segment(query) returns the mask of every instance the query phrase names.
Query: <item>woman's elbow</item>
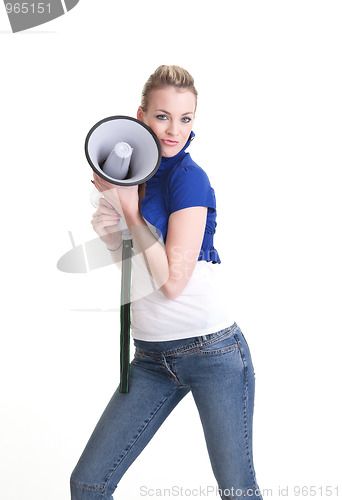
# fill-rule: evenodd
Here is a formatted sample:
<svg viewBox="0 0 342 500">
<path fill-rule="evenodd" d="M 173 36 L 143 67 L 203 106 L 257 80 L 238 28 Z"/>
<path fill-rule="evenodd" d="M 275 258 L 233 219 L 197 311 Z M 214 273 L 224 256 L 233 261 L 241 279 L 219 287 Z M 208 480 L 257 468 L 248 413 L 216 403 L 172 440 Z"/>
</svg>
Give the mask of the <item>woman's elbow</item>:
<svg viewBox="0 0 342 500">
<path fill-rule="evenodd" d="M 165 298 L 169 300 L 173 300 L 179 297 L 182 293 L 185 287 L 185 285 L 184 284 L 171 281 L 167 281 L 160 289 L 165 297 Z"/>
</svg>

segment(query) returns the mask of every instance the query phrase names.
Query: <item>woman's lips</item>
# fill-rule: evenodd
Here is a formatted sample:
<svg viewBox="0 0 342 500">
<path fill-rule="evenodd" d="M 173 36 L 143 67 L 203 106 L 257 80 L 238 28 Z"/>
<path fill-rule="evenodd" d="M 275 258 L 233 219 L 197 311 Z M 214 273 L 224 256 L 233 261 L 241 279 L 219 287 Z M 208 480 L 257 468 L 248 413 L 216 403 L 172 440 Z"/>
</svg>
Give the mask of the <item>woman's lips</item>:
<svg viewBox="0 0 342 500">
<path fill-rule="evenodd" d="M 174 146 L 178 144 L 178 141 L 166 140 L 162 140 L 163 143 L 170 146 Z"/>
</svg>

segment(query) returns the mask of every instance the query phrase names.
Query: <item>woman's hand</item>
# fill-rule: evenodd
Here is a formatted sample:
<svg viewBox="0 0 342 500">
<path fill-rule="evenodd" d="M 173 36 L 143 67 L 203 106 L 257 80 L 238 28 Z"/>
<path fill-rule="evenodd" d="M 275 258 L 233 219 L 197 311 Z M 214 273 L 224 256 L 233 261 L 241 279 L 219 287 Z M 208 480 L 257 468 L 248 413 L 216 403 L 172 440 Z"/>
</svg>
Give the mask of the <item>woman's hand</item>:
<svg viewBox="0 0 342 500">
<path fill-rule="evenodd" d="M 120 215 L 131 217 L 136 216 L 139 212 L 139 204 L 138 185 L 132 186 L 120 186 L 114 185 L 103 179 L 94 173 L 94 185 L 102 194 L 109 204 L 115 208 Z"/>
<path fill-rule="evenodd" d="M 102 241 L 106 244 L 109 249 L 114 249 L 120 244 L 121 240 L 121 231 L 118 231 L 116 227 L 119 221 L 119 215 L 118 213 L 111 204 L 107 202 L 104 198 L 100 198 L 98 207 L 96 211 L 93 215 L 91 222 L 94 230 L 98 234 Z"/>
</svg>

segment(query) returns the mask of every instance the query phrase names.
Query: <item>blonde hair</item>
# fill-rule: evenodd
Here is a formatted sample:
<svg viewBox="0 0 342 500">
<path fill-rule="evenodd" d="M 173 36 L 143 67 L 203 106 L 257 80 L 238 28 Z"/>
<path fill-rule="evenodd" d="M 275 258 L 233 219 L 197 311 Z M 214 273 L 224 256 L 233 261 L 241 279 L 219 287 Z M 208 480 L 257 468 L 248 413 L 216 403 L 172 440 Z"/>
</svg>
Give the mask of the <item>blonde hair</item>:
<svg viewBox="0 0 342 500">
<path fill-rule="evenodd" d="M 153 90 L 170 86 L 176 87 L 178 89 L 190 90 L 195 95 L 197 104 L 197 91 L 194 85 L 194 79 L 185 69 L 179 66 L 172 65 L 170 66 L 161 64 L 149 78 L 143 88 L 141 102 L 141 107 L 144 112 L 147 111 L 148 103 L 150 94 Z"/>
</svg>

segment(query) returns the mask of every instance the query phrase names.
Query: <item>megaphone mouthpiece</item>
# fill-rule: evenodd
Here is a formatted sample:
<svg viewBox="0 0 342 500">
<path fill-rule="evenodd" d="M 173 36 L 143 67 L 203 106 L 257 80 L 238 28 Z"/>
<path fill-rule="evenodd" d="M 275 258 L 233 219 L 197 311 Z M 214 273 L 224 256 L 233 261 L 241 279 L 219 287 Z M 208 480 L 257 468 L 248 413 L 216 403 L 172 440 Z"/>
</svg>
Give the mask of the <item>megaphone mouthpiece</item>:
<svg viewBox="0 0 342 500">
<path fill-rule="evenodd" d="M 85 151 L 87 159 L 94 172 L 107 181 L 113 184 L 125 186 L 131 186 L 144 183 L 153 176 L 159 167 L 161 159 L 161 149 L 159 141 L 153 131 L 145 124 L 137 119 L 125 116 L 113 116 L 102 120 L 94 125 L 87 135 L 85 145 Z"/>
<path fill-rule="evenodd" d="M 121 141 L 117 143 L 104 162 L 101 167 L 104 172 L 111 177 L 122 180 L 126 177 L 129 169 L 133 148 L 126 142 Z"/>
<path fill-rule="evenodd" d="M 129 144 L 125 142 L 121 141 L 118 143 L 117 143 L 114 149 L 116 154 L 120 157 L 123 158 L 131 157 L 133 150 Z"/>
</svg>

